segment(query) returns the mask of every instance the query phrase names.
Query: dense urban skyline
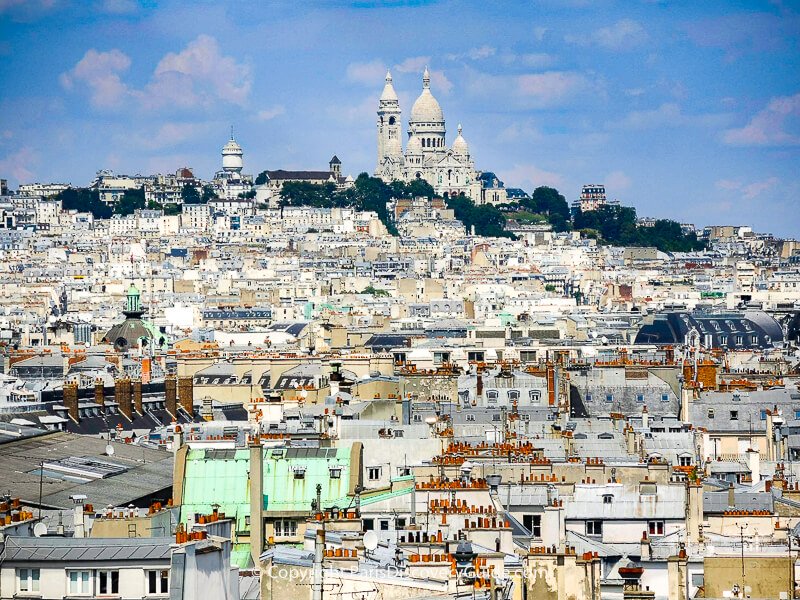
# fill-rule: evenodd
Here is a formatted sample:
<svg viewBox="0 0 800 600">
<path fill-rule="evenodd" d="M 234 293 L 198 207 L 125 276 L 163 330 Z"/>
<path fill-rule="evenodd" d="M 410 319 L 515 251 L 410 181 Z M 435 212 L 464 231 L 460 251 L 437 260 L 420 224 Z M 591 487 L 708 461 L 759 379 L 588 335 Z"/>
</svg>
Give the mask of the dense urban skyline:
<svg viewBox="0 0 800 600">
<path fill-rule="evenodd" d="M 391 67 L 406 122 L 426 64 L 432 69 L 432 89 L 447 115 L 450 142 L 461 122 L 478 169 L 494 171 L 510 186 L 554 185 L 572 200 L 585 182 L 605 182 L 610 196 L 636 208 L 641 216 L 667 217 L 690 222 L 744 224 L 785 236 L 798 231 L 800 81 L 797 77 L 799 16 L 790 2 L 740 2 L 709 6 L 675 5 L 669 2 L 539 2 L 532 5 L 496 4 L 491 9 L 451 2 L 329 3 L 303 4 L 136 2 L 113 0 L 91 3 L 3 1 L 0 5 L 3 94 L 0 103 L 0 173 L 14 185 L 32 181 L 62 181 L 85 186 L 101 167 L 128 173 L 165 172 L 187 165 L 206 178 L 214 172 L 231 123 L 245 152 L 245 171 L 253 173 L 269 168 L 324 168 L 333 153 L 342 158 L 345 174 L 375 169 L 375 112 L 385 70 Z"/>
</svg>

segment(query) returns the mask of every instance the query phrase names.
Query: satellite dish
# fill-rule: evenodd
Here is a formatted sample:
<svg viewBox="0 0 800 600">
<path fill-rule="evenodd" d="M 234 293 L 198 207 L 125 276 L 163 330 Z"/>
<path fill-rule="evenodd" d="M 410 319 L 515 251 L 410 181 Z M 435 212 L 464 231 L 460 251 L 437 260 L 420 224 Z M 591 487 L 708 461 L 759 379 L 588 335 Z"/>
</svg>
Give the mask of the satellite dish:
<svg viewBox="0 0 800 600">
<path fill-rule="evenodd" d="M 35 537 L 41 537 L 47 534 L 48 529 L 46 524 L 42 522 L 39 522 L 34 526 L 33 533 Z"/>
<path fill-rule="evenodd" d="M 363 541 L 364 545 L 367 550 L 375 550 L 378 545 L 378 537 L 375 532 L 370 530 L 364 534 Z"/>
<path fill-rule="evenodd" d="M 115 452 L 114 447 L 110 444 L 108 444 L 105 448 L 105 454 L 108 456 L 113 456 L 114 452 Z"/>
</svg>

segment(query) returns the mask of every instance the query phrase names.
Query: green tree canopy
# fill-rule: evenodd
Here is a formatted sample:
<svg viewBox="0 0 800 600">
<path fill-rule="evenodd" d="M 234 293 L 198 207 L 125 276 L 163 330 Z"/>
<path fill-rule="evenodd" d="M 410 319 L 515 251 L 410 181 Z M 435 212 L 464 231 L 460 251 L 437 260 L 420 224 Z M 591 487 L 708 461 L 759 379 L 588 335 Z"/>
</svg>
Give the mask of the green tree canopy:
<svg viewBox="0 0 800 600">
<path fill-rule="evenodd" d="M 75 210 L 79 212 L 90 212 L 94 217 L 99 219 L 110 218 L 113 213 L 112 208 L 100 200 L 98 189 L 80 188 L 68 188 L 56 194 L 55 198 L 61 201 L 63 210 Z"/>
<path fill-rule="evenodd" d="M 203 203 L 202 198 L 196 187 L 193 185 L 186 183 L 183 187 L 181 191 L 182 204 L 199 204 Z"/>
<path fill-rule="evenodd" d="M 505 231 L 505 217 L 495 206 L 488 204 L 476 206 L 472 200 L 462 194 L 457 196 L 449 197 L 446 201 L 447 207 L 454 210 L 455 217 L 465 225 L 468 233 L 472 231 L 473 226 L 477 235 L 492 237 L 514 237 L 512 233 Z"/>
<path fill-rule="evenodd" d="M 570 210 L 565 197 L 554 188 L 546 186 L 540 186 L 534 190 L 530 198 L 526 198 L 521 201 L 520 205 L 535 213 L 544 215 L 555 231 L 567 231 L 570 227 Z"/>
<path fill-rule="evenodd" d="M 122 197 L 118 199 L 114 206 L 113 211 L 115 214 L 126 215 L 133 214 L 135 210 L 139 210 L 145 208 L 145 194 L 144 187 L 134 189 L 129 189 L 125 190 Z"/>
<path fill-rule="evenodd" d="M 261 171 L 257 176 L 255 180 L 255 185 L 262 185 L 266 183 L 267 183 L 268 179 L 267 171 Z"/>
</svg>

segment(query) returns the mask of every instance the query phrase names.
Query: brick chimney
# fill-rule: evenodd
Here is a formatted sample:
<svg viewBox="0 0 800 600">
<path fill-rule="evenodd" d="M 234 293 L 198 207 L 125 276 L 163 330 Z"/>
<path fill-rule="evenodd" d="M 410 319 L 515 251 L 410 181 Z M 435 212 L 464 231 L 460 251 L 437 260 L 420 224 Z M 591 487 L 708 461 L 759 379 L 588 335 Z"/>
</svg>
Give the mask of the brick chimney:
<svg viewBox="0 0 800 600">
<path fill-rule="evenodd" d="M 189 415 L 193 415 L 193 378 L 190 376 L 186 377 L 182 377 L 178 378 L 178 398 L 181 406 Z"/>
<path fill-rule="evenodd" d="M 130 380 L 126 378 L 115 379 L 115 399 L 118 404 L 121 414 L 125 416 L 129 421 L 133 420 L 131 397 Z"/>
<path fill-rule="evenodd" d="M 133 404 L 135 409 L 138 414 L 143 415 L 144 413 L 143 409 L 142 396 L 142 382 L 139 378 L 131 382 L 132 390 Z"/>
<path fill-rule="evenodd" d="M 63 402 L 67 409 L 68 415 L 75 423 L 79 423 L 78 398 L 78 385 L 75 381 L 64 382 L 62 389 L 63 391 Z"/>
<path fill-rule="evenodd" d="M 97 378 L 94 384 L 94 397 L 95 403 L 101 406 L 104 406 L 105 400 L 105 393 L 103 379 Z"/>
<path fill-rule="evenodd" d="M 175 377 L 169 374 L 165 379 L 165 406 L 168 413 L 173 417 L 177 418 L 177 382 Z"/>
</svg>

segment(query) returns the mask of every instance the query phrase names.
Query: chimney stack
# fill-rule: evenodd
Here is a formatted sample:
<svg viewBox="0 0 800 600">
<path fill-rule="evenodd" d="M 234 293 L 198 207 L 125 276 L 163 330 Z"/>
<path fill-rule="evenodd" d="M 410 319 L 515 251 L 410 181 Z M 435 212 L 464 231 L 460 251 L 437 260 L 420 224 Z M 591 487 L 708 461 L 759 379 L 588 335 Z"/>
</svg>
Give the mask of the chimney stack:
<svg viewBox="0 0 800 600">
<path fill-rule="evenodd" d="M 115 399 L 118 404 L 120 412 L 130 421 L 133 421 L 133 416 L 131 402 L 130 379 L 125 377 L 120 379 L 115 379 Z"/>
<path fill-rule="evenodd" d="M 142 382 L 139 378 L 131 382 L 132 388 L 133 403 L 136 411 L 140 416 L 144 414 L 142 399 Z"/>
<path fill-rule="evenodd" d="M 94 395 L 95 403 L 101 406 L 104 406 L 105 401 L 104 384 L 103 379 L 97 378 L 94 385 Z"/>
<path fill-rule="evenodd" d="M 177 418 L 177 382 L 175 376 L 171 375 L 167 375 L 165 379 L 165 406 L 168 413 L 173 417 Z"/>
<path fill-rule="evenodd" d="M 75 423 L 79 423 L 78 398 L 78 385 L 76 381 L 64 382 L 62 389 L 63 391 L 63 402 L 68 411 L 68 415 Z"/>
<path fill-rule="evenodd" d="M 193 378 L 190 376 L 186 377 L 182 377 L 178 378 L 178 398 L 181 406 L 189 415 L 193 415 Z"/>
</svg>

